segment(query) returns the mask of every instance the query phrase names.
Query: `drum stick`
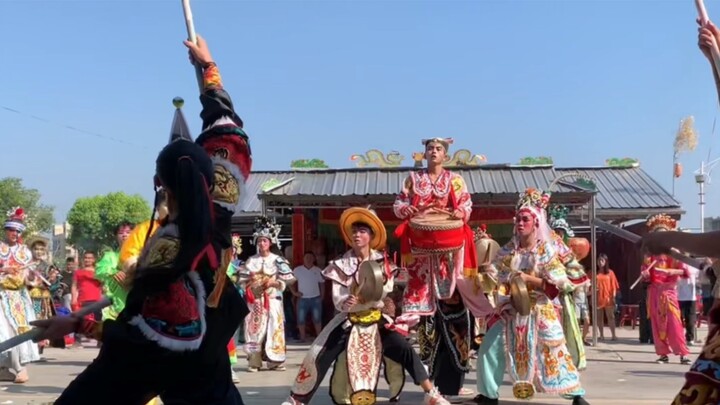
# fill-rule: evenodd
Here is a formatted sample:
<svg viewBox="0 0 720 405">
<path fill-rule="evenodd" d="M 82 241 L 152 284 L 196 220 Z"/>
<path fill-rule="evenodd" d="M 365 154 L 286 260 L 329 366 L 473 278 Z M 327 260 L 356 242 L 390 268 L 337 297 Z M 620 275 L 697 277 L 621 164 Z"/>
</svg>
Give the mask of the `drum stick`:
<svg viewBox="0 0 720 405">
<path fill-rule="evenodd" d="M 635 282 L 631 285 L 630 290 L 633 290 L 637 285 L 643 278 L 642 273 Z M 647 268 L 649 269 L 653 267 L 657 262 L 657 260 L 653 260 Z"/>
<path fill-rule="evenodd" d="M 26 332 L 13 337 L 3 342 L 0 342 L 0 353 L 11 349 L 18 345 L 28 341 L 38 341 L 45 329 L 37 327 Z M 102 300 L 87 306 L 77 311 L 71 315 L 81 318 L 111 305 L 111 300 L 105 297 Z"/>
</svg>

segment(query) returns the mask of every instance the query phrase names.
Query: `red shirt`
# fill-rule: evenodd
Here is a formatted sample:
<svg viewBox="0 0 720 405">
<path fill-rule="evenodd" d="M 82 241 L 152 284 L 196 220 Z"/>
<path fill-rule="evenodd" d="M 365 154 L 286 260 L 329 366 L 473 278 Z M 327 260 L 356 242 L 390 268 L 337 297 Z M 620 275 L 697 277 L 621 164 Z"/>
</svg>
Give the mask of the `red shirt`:
<svg viewBox="0 0 720 405">
<path fill-rule="evenodd" d="M 79 269 L 74 272 L 73 279 L 77 287 L 78 295 L 78 305 L 87 302 L 99 301 L 102 296 L 102 283 L 96 279 L 94 269 Z"/>
</svg>

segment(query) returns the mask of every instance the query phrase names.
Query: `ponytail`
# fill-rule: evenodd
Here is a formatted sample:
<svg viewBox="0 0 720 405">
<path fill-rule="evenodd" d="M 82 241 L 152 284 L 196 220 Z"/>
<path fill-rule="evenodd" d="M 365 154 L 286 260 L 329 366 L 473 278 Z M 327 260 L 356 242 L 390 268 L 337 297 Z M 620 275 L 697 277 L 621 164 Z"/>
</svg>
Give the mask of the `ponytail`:
<svg viewBox="0 0 720 405">
<path fill-rule="evenodd" d="M 203 252 L 211 241 L 213 228 L 213 207 L 208 184 L 205 177 L 191 158 L 182 156 L 178 161 L 175 176 L 178 186 L 175 192 L 178 214 L 175 220 L 178 226 L 181 248 L 176 263 L 184 265 L 197 263 L 197 256 Z"/>
</svg>

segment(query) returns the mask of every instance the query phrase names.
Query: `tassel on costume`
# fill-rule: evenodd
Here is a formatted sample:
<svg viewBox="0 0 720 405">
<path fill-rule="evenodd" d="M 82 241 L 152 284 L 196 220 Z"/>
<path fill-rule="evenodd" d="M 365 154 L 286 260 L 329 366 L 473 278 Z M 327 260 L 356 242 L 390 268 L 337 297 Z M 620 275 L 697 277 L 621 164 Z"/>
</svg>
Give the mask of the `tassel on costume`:
<svg viewBox="0 0 720 405">
<path fill-rule="evenodd" d="M 227 279 L 227 269 L 232 261 L 233 252 L 231 248 L 229 249 L 224 249 L 222 253 L 222 260 L 219 268 L 216 269 L 215 276 L 215 285 L 208 299 L 207 303 L 208 307 L 215 308 L 218 306 L 221 294 L 224 289 Z"/>
</svg>

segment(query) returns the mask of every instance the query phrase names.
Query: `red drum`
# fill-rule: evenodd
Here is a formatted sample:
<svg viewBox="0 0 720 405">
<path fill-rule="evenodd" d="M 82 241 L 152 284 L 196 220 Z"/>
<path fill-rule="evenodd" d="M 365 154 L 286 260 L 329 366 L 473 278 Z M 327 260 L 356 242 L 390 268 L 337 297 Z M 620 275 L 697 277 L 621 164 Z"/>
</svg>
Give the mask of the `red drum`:
<svg viewBox="0 0 720 405">
<path fill-rule="evenodd" d="M 409 221 L 410 237 L 410 241 L 412 253 L 429 254 L 437 254 L 451 252 L 461 249 L 464 245 L 465 237 L 464 222 L 459 219 L 450 219 L 447 215 L 431 214 L 429 215 L 414 217 Z"/>
</svg>

